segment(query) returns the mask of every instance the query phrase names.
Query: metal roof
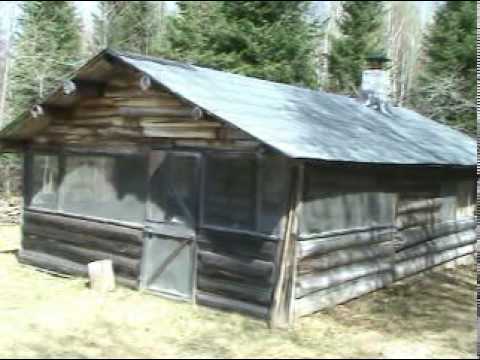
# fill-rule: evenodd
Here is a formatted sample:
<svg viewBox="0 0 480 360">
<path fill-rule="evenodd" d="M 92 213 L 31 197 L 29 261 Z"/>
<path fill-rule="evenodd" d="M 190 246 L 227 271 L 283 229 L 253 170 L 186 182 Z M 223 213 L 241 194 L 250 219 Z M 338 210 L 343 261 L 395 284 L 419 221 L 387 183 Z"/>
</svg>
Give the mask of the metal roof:
<svg viewBox="0 0 480 360">
<path fill-rule="evenodd" d="M 105 51 L 106 54 L 146 74 L 173 93 L 220 119 L 235 126 L 291 158 L 362 163 L 417 165 L 445 165 L 476 166 L 476 142 L 468 136 L 454 129 L 427 118 L 413 111 L 404 108 L 394 107 L 389 115 L 371 109 L 354 98 L 282 84 L 176 62 Z"/>
</svg>

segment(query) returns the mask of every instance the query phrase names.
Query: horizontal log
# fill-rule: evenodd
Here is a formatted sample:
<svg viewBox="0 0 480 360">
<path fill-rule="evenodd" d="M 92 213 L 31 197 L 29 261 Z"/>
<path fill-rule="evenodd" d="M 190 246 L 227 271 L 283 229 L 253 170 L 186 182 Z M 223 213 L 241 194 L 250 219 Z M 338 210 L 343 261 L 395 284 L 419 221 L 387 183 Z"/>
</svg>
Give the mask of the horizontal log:
<svg viewBox="0 0 480 360">
<path fill-rule="evenodd" d="M 193 130 L 197 129 L 200 130 L 208 128 L 219 128 L 223 125 L 217 122 L 205 121 L 187 122 L 185 121 L 181 122 L 169 121 L 167 122 L 165 121 L 153 123 L 154 122 L 147 123 L 142 120 L 138 123 L 144 128 L 157 129 L 188 129 Z"/>
<path fill-rule="evenodd" d="M 67 96 L 74 97 L 76 98 L 76 101 L 80 101 L 83 98 L 97 98 L 103 95 L 105 83 L 92 81 L 82 80 L 77 79 L 75 80 L 67 80 L 63 82 L 63 94 Z"/>
<path fill-rule="evenodd" d="M 404 229 L 419 226 L 432 226 L 433 224 L 441 222 L 440 213 L 437 211 L 426 211 L 422 212 L 411 212 L 403 214 L 398 214 L 395 220 L 396 227 L 399 229 Z"/>
<path fill-rule="evenodd" d="M 397 214 L 404 214 L 412 212 L 420 211 L 424 211 L 431 212 L 436 211 L 442 204 L 443 198 L 430 198 L 432 199 L 427 199 L 408 201 L 401 201 L 398 207 Z"/>
<path fill-rule="evenodd" d="M 137 98 L 133 97 L 117 98 L 111 98 L 117 107 L 128 107 L 141 109 L 142 108 L 158 108 L 169 107 L 173 108 L 182 109 L 189 106 L 185 104 L 179 100 L 175 98 L 162 96 L 157 96 L 153 97 Z"/>
<path fill-rule="evenodd" d="M 50 255 L 26 250 L 21 250 L 18 255 L 18 259 L 20 263 L 57 273 L 81 277 L 88 277 L 88 272 L 87 265 L 76 263 L 75 262 Z M 127 278 L 116 275 L 115 280 L 118 284 L 133 289 L 138 289 L 138 284 L 137 280 Z"/>
<path fill-rule="evenodd" d="M 187 139 L 191 138 L 200 139 L 214 139 L 217 137 L 216 133 L 216 129 L 194 129 L 164 128 L 166 129 L 151 127 L 144 127 L 143 134 L 145 137 L 156 138 L 176 138 Z"/>
<path fill-rule="evenodd" d="M 252 316 L 262 319 L 268 319 L 269 315 L 269 308 L 266 306 L 257 305 L 242 301 L 236 300 L 221 296 L 202 292 L 198 290 L 196 298 L 198 304 L 211 307 L 217 308 L 222 310 L 238 312 Z"/>
<path fill-rule="evenodd" d="M 43 253 L 48 254 L 86 265 L 90 262 L 109 259 L 113 261 L 115 272 L 123 276 L 133 278 L 137 278 L 139 274 L 140 261 L 98 250 L 88 249 L 82 247 L 52 239 L 42 237 L 35 235 L 25 235 L 22 241 L 22 248 L 26 250 L 30 250 Z"/>
<path fill-rule="evenodd" d="M 97 130 L 93 128 L 68 126 L 52 125 L 53 126 L 49 126 L 46 132 L 48 134 L 59 135 L 57 134 L 73 135 L 82 137 L 87 136 L 93 136 L 97 135 Z"/>
<path fill-rule="evenodd" d="M 312 272 L 325 270 L 350 264 L 383 257 L 394 256 L 394 249 L 392 245 L 393 244 L 381 243 L 373 246 L 368 246 L 354 247 L 346 249 L 334 251 L 314 258 L 306 258 L 299 262 L 298 268 L 299 274 L 303 274 Z"/>
<path fill-rule="evenodd" d="M 140 138 L 143 136 L 143 132 L 142 128 L 138 127 L 139 128 L 131 127 L 108 127 L 106 128 L 100 128 L 96 130 L 96 134 L 103 137 L 110 138 L 119 137 L 136 138 Z"/>
<path fill-rule="evenodd" d="M 198 261 L 208 267 L 220 270 L 224 270 L 236 274 L 243 275 L 249 277 L 270 280 L 273 274 L 274 264 L 271 262 L 255 259 L 243 258 L 222 255 L 207 251 L 198 251 Z"/>
<path fill-rule="evenodd" d="M 211 277 L 217 279 L 221 281 L 243 283 L 261 287 L 271 287 L 274 283 L 274 278 L 267 278 L 252 277 L 237 272 L 235 273 L 227 270 L 210 267 L 201 262 L 198 262 L 197 267 L 197 274 L 206 276 Z"/>
<path fill-rule="evenodd" d="M 67 230 L 46 224 L 40 226 L 30 222 L 26 222 L 23 227 L 24 234 L 35 235 L 50 238 L 55 240 L 77 245 L 89 249 L 98 250 L 108 252 L 113 254 L 125 256 L 134 259 L 140 259 L 142 255 L 142 245 L 136 242 L 129 242 L 113 240 L 108 238 L 95 236 L 85 232 L 75 232 L 71 230 Z"/>
<path fill-rule="evenodd" d="M 113 99 L 102 97 L 96 97 L 94 98 L 88 98 L 84 99 L 78 104 L 78 108 L 91 108 L 89 107 L 98 108 L 108 108 L 110 107 L 115 108 L 116 104 L 113 100 Z"/>
<path fill-rule="evenodd" d="M 125 119 L 119 116 L 113 116 L 111 117 L 92 117 L 84 119 L 81 118 L 79 119 L 74 118 L 70 120 L 55 121 L 53 125 L 57 125 L 73 127 L 80 126 L 80 127 L 84 126 L 88 127 L 90 126 L 94 127 L 111 126 L 127 126 L 133 122 L 131 120 Z"/>
<path fill-rule="evenodd" d="M 222 280 L 212 277 L 205 276 L 201 274 L 197 277 L 197 288 L 201 291 L 216 294 L 238 300 L 251 302 L 262 305 L 267 305 L 271 303 L 272 291 L 272 287 L 266 287 L 254 286 L 250 284 Z"/>
<path fill-rule="evenodd" d="M 368 276 L 349 282 L 340 285 L 336 287 L 315 292 L 295 301 L 295 316 L 298 317 L 305 316 L 320 310 L 332 307 L 336 305 L 344 303 L 348 301 L 359 297 L 368 293 L 385 287 L 393 283 L 393 277 L 391 273 L 383 273 Z"/>
<path fill-rule="evenodd" d="M 71 118 L 80 119 L 96 118 L 103 117 L 113 117 L 119 115 L 118 110 L 116 107 L 105 106 L 101 107 L 93 107 L 91 106 L 87 107 L 83 107 L 79 106 L 81 107 L 76 108 Z"/>
<path fill-rule="evenodd" d="M 394 268 L 395 280 L 399 280 L 419 273 L 430 269 L 434 267 L 445 263 L 466 255 L 473 254 L 475 251 L 475 245 L 471 244 L 459 248 L 447 250 L 439 253 L 422 256 L 412 259 L 397 263 Z"/>
<path fill-rule="evenodd" d="M 377 273 L 383 273 L 393 271 L 393 267 L 391 263 L 387 262 L 386 259 L 377 259 L 379 260 L 353 264 L 329 270 L 323 272 L 304 275 L 298 275 L 295 294 L 298 299 L 312 293 L 339 285 L 346 282 Z"/>
<path fill-rule="evenodd" d="M 456 248 L 475 243 L 476 241 L 476 232 L 473 230 L 467 230 L 462 232 L 440 237 L 417 245 L 404 250 L 397 253 L 395 257 L 396 261 L 399 262 L 426 255 L 437 253 L 442 251 Z"/>
<path fill-rule="evenodd" d="M 460 221 L 452 221 L 423 226 L 419 226 L 406 229 L 397 232 L 395 236 L 395 243 L 398 251 L 435 238 L 470 229 L 474 229 L 476 225 L 474 218 Z"/>
<path fill-rule="evenodd" d="M 111 98 L 128 99 L 136 98 L 143 99 L 141 98 L 162 97 L 167 97 L 174 98 L 173 96 L 165 92 L 159 90 L 151 89 L 145 91 L 136 86 L 132 87 L 117 86 L 109 85 L 105 89 L 103 97 L 107 98 Z"/>
<path fill-rule="evenodd" d="M 25 211 L 24 216 L 24 223 L 28 222 L 42 226 L 53 226 L 57 228 L 78 233 L 83 233 L 92 235 L 97 237 L 111 239 L 117 241 L 132 242 L 143 246 L 143 230 L 130 228 L 122 226 L 110 224 L 103 222 L 90 220 L 86 220 L 60 215 L 56 215 L 29 211 Z"/>
<path fill-rule="evenodd" d="M 393 229 L 384 229 L 380 230 L 365 231 L 354 233 L 310 240 L 305 240 L 297 242 L 297 257 L 300 259 L 316 256 L 334 251 L 356 246 L 368 245 L 391 241 L 393 238 Z"/>
<path fill-rule="evenodd" d="M 173 107 L 140 108 L 130 107 L 118 107 L 118 115 L 130 118 L 155 117 L 183 118 L 195 120 L 201 119 L 203 112 L 198 108 L 191 108 L 187 107 L 183 108 Z"/>
<path fill-rule="evenodd" d="M 73 275 L 74 276 L 87 276 L 88 274 L 87 266 L 84 264 L 77 263 L 73 261 L 47 254 L 37 252 L 29 250 L 20 250 L 18 256 L 19 262 L 23 264 L 30 265 L 42 268 L 63 274 Z"/>
<path fill-rule="evenodd" d="M 276 257 L 277 251 L 277 242 L 254 236 L 255 235 L 239 234 L 234 232 L 200 229 L 197 240 L 200 251 L 207 251 L 221 255 L 254 259 L 264 260 L 273 262 Z"/>
</svg>

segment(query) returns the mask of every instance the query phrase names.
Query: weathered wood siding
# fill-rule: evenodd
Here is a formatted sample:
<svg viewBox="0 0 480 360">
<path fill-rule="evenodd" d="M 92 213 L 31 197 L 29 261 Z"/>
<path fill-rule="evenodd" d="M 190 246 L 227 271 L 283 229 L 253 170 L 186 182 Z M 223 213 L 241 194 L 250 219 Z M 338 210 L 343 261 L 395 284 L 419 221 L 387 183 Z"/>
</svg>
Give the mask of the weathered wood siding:
<svg viewBox="0 0 480 360">
<path fill-rule="evenodd" d="M 198 265 L 197 300 L 199 304 L 207 305 L 246 313 L 262 318 L 267 318 L 269 309 L 271 303 L 275 271 L 275 260 L 278 242 L 258 235 L 237 233 L 226 230 L 209 230 L 205 229 L 200 231 L 198 242 Z"/>
<path fill-rule="evenodd" d="M 143 241 L 143 235 L 142 230 L 76 218 L 63 215 L 56 215 L 36 212 L 26 210 L 24 216 L 22 249 L 19 255 L 20 261 L 58 272 L 79 275 L 87 275 L 87 263 L 98 260 L 112 259 L 115 272 L 120 283 L 133 287 L 137 287 Z"/>
<path fill-rule="evenodd" d="M 295 316 L 299 317 L 343 302 L 388 285 L 393 282 L 394 250 L 393 243 L 395 231 L 394 218 L 395 195 L 382 190 L 381 178 L 367 173 L 358 173 L 353 177 L 351 171 L 332 168 L 323 169 L 312 165 L 306 167 L 304 201 L 300 217 L 300 232 L 297 247 L 297 278 L 295 292 Z"/>
<path fill-rule="evenodd" d="M 297 245 L 297 272 L 295 313 L 297 317 L 345 302 L 369 292 L 385 287 L 396 281 L 474 252 L 475 235 L 473 183 L 468 173 L 446 173 L 439 170 L 399 170 L 389 171 L 385 169 L 350 169 L 330 167 L 315 169 L 307 166 L 307 171 L 303 210 L 300 215 L 302 224 Z"/>
<path fill-rule="evenodd" d="M 395 271 L 395 280 L 399 280 L 463 256 L 473 253 L 476 239 L 474 213 L 475 209 L 474 182 L 463 178 L 451 179 L 447 178 L 438 180 L 429 186 L 423 181 L 413 184 L 408 192 L 399 192 L 396 215 L 396 225 L 397 229 L 396 240 Z"/>
<path fill-rule="evenodd" d="M 89 87 L 96 86 L 97 90 L 81 96 L 82 82 L 79 83 L 75 101 L 66 101 L 65 97 L 45 106 L 45 113 L 43 117 L 48 119 L 48 127 L 35 137 L 34 142 L 42 144 L 79 144 L 83 146 L 141 144 L 192 146 L 254 147 L 260 144 L 240 130 L 216 120 L 196 107 L 180 99 L 159 86 L 153 84 L 147 89 L 142 89 L 142 74 L 122 69 L 121 74 L 112 70 L 110 76 L 96 83 L 88 82 Z"/>
</svg>

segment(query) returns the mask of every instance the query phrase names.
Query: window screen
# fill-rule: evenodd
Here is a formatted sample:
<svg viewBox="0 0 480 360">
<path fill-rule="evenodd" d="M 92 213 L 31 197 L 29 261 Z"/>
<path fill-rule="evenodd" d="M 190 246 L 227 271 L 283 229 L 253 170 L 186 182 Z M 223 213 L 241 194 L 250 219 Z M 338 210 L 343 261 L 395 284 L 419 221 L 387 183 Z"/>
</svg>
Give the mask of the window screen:
<svg viewBox="0 0 480 360">
<path fill-rule="evenodd" d="M 260 208 L 259 214 L 258 229 L 261 233 L 280 235 L 283 230 L 283 225 L 282 220 L 287 211 L 287 205 L 289 193 L 289 171 L 288 162 L 286 158 L 278 156 L 268 156 L 262 158 L 259 162 L 259 167 L 260 175 L 259 179 L 260 185 L 260 190 L 258 195 L 260 198 L 259 204 Z"/>
<path fill-rule="evenodd" d="M 130 222 L 142 222 L 144 218 L 144 208 L 146 193 L 146 161 L 140 157 L 129 157 L 121 156 L 117 157 L 105 156 L 67 156 L 65 163 L 65 173 L 60 189 L 60 196 L 59 207 L 61 211 L 86 216 L 90 216 Z"/>
<path fill-rule="evenodd" d="M 251 230 L 255 230 L 256 226 L 256 183 L 255 158 L 235 155 L 210 154 L 207 156 L 205 202 L 204 207 L 205 208 L 204 221 L 207 225 L 215 225 L 234 229 Z"/>
<path fill-rule="evenodd" d="M 198 175 L 198 158 L 193 154 L 168 152 L 159 154 L 159 166 L 155 169 L 150 181 L 150 202 L 148 214 L 149 220 L 160 222 L 177 223 L 195 225 L 196 221 L 198 189 L 199 176 Z"/>
<path fill-rule="evenodd" d="M 32 173 L 31 196 L 30 206 L 50 210 L 55 210 L 57 209 L 59 170 L 59 161 L 57 156 L 47 155 L 33 155 L 32 166 L 33 168 Z"/>
<path fill-rule="evenodd" d="M 206 161 L 206 186 L 204 210 L 204 224 L 209 225 L 220 226 L 226 228 L 253 231 L 269 235 L 280 235 L 283 230 L 283 217 L 286 211 L 289 192 L 289 175 L 287 159 L 279 156 L 267 156 L 257 157 L 253 155 L 227 154 L 208 154 Z"/>
<path fill-rule="evenodd" d="M 392 224 L 394 215 L 393 194 L 379 191 L 374 176 L 362 175 L 352 173 L 338 172 L 307 167 L 305 177 L 306 177 L 303 210 L 303 215 L 301 219 L 301 232 L 306 235 L 338 230 L 342 230 Z"/>
</svg>

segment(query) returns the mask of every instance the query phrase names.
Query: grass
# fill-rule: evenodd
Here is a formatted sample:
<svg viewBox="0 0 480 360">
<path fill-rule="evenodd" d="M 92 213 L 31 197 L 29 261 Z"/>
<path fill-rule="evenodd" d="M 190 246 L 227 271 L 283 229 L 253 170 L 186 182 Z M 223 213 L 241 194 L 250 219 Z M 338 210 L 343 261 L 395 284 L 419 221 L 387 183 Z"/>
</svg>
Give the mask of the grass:
<svg viewBox="0 0 480 360">
<path fill-rule="evenodd" d="M 476 358 L 476 316 L 475 297 L 476 275 L 474 266 L 432 272 L 386 290 L 371 294 L 342 306 L 301 319 L 291 332 L 269 330 L 265 323 L 242 316 L 177 302 L 120 288 L 110 294 L 99 294 L 87 289 L 85 280 L 62 278 L 43 273 L 17 263 L 14 251 L 19 245 L 19 227 L 0 227 L 0 357 L 17 358 L 273 358 Z"/>
</svg>

